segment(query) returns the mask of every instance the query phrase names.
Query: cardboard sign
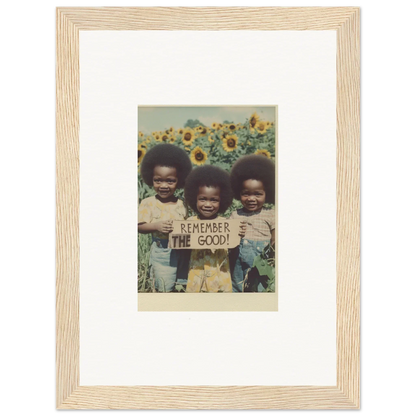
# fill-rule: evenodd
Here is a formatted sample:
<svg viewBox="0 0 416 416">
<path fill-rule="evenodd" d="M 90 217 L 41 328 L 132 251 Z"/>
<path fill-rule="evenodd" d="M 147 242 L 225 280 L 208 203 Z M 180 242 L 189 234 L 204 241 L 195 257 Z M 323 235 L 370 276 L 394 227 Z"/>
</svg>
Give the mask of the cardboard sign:
<svg viewBox="0 0 416 416">
<path fill-rule="evenodd" d="M 240 242 L 239 234 L 241 221 L 238 219 L 216 219 L 214 220 L 207 220 L 173 221 L 173 230 L 169 235 L 169 247 L 176 249 L 226 249 L 236 247 Z"/>
</svg>

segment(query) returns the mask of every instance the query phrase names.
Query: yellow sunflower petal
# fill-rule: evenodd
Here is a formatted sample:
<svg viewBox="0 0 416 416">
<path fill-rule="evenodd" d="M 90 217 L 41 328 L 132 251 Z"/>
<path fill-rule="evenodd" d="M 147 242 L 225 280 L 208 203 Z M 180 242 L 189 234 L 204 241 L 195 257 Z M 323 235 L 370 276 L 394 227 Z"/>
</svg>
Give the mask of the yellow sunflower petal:
<svg viewBox="0 0 416 416">
<path fill-rule="evenodd" d="M 270 159 L 271 157 L 271 156 L 270 152 L 265 149 L 257 149 L 255 153 L 253 154 L 262 155 Z"/>
<path fill-rule="evenodd" d="M 138 164 L 139 166 L 144 157 L 146 153 L 146 149 L 145 149 L 141 147 L 139 148 L 138 149 Z"/>
<path fill-rule="evenodd" d="M 256 129 L 254 128 L 256 127 L 259 120 L 260 119 L 259 115 L 255 112 L 250 116 L 249 121 L 250 130 Z"/>
<path fill-rule="evenodd" d="M 267 130 L 267 126 L 266 122 L 262 121 L 259 121 L 256 126 L 256 130 L 260 133 L 265 133 Z"/>
</svg>

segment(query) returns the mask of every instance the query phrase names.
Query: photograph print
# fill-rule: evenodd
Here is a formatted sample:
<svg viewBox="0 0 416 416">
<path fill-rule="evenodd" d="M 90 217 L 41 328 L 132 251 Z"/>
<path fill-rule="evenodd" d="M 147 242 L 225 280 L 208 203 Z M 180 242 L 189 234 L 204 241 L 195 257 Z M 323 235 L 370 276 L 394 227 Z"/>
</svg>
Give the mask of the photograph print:
<svg viewBox="0 0 416 416">
<path fill-rule="evenodd" d="M 276 261 L 277 196 L 276 189 L 277 106 L 221 106 L 166 107 L 138 107 L 138 293 L 238 293 L 249 292 L 264 293 L 277 292 Z"/>
</svg>

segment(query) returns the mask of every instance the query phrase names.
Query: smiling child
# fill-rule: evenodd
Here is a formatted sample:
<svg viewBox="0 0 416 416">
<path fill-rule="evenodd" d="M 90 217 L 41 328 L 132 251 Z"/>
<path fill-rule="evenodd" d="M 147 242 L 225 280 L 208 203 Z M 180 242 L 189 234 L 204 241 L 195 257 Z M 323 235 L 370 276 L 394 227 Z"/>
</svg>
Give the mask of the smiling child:
<svg viewBox="0 0 416 416">
<path fill-rule="evenodd" d="M 140 203 L 138 213 L 138 231 L 143 234 L 152 233 L 152 244 L 150 250 L 150 261 L 151 275 L 155 280 L 155 289 L 160 292 L 170 292 L 174 289 L 176 280 L 184 276 L 180 276 L 180 269 L 181 260 L 179 251 L 168 248 L 168 235 L 173 229 L 173 220 L 184 220 L 187 216 L 187 211 L 181 199 L 175 196 L 175 190 L 184 187 L 185 180 L 192 168 L 190 160 L 185 151 L 171 144 L 161 144 L 154 147 L 147 152 L 142 162 L 141 173 L 144 182 L 149 186 L 153 186 L 156 195 L 145 199 Z"/>
<path fill-rule="evenodd" d="M 200 167 L 194 168 L 187 178 L 185 186 L 185 198 L 190 207 L 198 214 L 188 219 L 193 221 L 202 220 L 226 220 L 222 217 L 218 217 L 218 213 L 224 213 L 232 202 L 232 192 L 228 173 L 218 167 L 208 165 Z M 186 292 L 232 292 L 232 286 L 228 255 L 228 250 L 224 249 L 210 250 L 212 249 L 196 249 L 191 251 L 191 257 L 189 265 L 189 272 Z"/>
<path fill-rule="evenodd" d="M 243 208 L 233 212 L 230 217 L 232 219 L 244 219 L 246 222 L 246 229 L 244 238 L 242 238 L 238 251 L 238 255 L 232 275 L 233 292 L 243 292 L 243 283 L 248 271 L 253 265 L 254 260 L 263 250 L 269 244 L 274 244 L 275 236 L 275 213 L 274 209 L 267 209 L 262 206 L 266 203 L 275 203 L 275 165 L 271 160 L 262 155 L 249 155 L 239 158 L 232 168 L 230 176 L 231 180 L 231 184 L 235 198 L 241 201 Z M 264 291 L 265 288 L 262 283 L 258 283 L 257 291 Z"/>
</svg>

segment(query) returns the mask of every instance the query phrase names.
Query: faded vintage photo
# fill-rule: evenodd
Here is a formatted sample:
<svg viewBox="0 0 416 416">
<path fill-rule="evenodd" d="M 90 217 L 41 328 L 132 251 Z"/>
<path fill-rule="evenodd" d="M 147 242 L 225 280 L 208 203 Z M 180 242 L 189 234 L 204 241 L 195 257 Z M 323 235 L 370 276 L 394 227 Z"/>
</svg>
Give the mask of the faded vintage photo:
<svg viewBox="0 0 416 416">
<path fill-rule="evenodd" d="M 190 107 L 171 106 L 167 107 L 138 107 L 138 293 L 236 293 L 249 292 L 264 293 L 277 291 L 276 264 L 276 238 L 277 234 L 276 207 L 276 154 L 277 108 L 273 106 L 236 106 L 218 107 L 212 106 Z"/>
</svg>

